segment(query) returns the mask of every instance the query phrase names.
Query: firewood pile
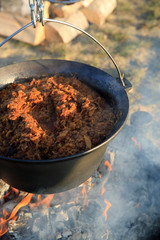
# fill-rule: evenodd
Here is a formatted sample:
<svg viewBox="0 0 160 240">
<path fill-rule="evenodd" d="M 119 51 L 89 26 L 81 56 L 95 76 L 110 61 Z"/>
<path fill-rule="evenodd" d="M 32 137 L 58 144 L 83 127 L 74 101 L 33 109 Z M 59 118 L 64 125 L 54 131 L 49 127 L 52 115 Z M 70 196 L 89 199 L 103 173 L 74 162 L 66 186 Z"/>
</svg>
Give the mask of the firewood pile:
<svg viewBox="0 0 160 240">
<path fill-rule="evenodd" d="M 98 26 L 103 25 L 107 18 L 114 10 L 116 8 L 117 2 L 116 0 L 85 0 L 72 4 L 67 5 L 59 3 L 53 4 L 47 1 L 44 2 L 44 17 L 49 18 L 61 20 L 72 24 L 84 30 L 88 28 L 89 24 L 94 24 Z M 37 45 L 41 44 L 45 40 L 51 42 L 58 42 L 67 43 L 71 41 L 81 33 L 77 30 L 72 28 L 58 23 L 48 22 L 42 28 L 41 23 L 37 23 L 37 28 L 30 27 L 13 38 L 32 45 Z M 7 1 L 3 0 L 0 0 L 0 35 L 7 37 L 20 28 L 30 22 L 30 10 L 29 6 L 28 1 L 24 0 L 16 0 L 16 5 L 14 0 Z"/>
</svg>

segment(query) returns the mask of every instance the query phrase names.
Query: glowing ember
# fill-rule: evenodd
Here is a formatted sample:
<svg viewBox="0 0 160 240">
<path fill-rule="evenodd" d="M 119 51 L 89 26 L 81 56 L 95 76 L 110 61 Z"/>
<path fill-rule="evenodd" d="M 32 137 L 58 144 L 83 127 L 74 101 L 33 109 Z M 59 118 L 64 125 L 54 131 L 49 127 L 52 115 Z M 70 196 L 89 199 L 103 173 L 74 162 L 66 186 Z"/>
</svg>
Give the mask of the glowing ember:
<svg viewBox="0 0 160 240">
<path fill-rule="evenodd" d="M 16 215 L 20 208 L 24 207 L 24 206 L 28 205 L 33 195 L 34 194 L 28 194 L 27 196 L 23 198 L 21 202 L 14 208 L 9 218 L 8 216 L 8 212 L 3 209 L 3 216 L 4 217 L 0 218 L 0 236 L 4 235 L 8 230 L 8 224 L 10 220 L 14 221 L 18 218 L 17 217 Z"/>
<path fill-rule="evenodd" d="M 107 213 L 108 209 L 112 206 L 111 203 L 106 200 L 104 200 L 104 201 L 106 205 L 105 212 L 104 210 L 105 221 L 107 221 Z"/>
<path fill-rule="evenodd" d="M 133 142 L 134 142 L 136 146 L 138 146 L 140 152 L 141 150 L 141 145 L 139 144 L 138 143 L 136 138 L 133 137 L 131 138 Z"/>
<path fill-rule="evenodd" d="M 110 171 L 112 171 L 112 167 L 108 160 L 106 160 L 104 164 L 109 170 Z"/>
</svg>

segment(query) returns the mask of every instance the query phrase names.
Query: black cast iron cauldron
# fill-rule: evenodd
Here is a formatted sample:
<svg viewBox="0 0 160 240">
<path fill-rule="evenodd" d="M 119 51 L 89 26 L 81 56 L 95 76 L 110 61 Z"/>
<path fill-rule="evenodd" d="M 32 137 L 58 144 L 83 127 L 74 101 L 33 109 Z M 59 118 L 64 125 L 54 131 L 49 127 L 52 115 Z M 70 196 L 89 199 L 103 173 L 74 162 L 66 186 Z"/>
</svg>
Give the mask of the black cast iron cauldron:
<svg viewBox="0 0 160 240">
<path fill-rule="evenodd" d="M 53 193 L 62 192 L 78 186 L 88 179 L 97 169 L 104 155 L 108 144 L 120 131 L 124 125 L 128 114 L 129 106 L 129 100 L 126 91 L 127 81 L 118 81 L 107 73 L 99 69 L 83 63 L 63 60 L 36 60 L 34 61 L 28 61 L 10 65 L 0 68 L 0 88 L 8 84 L 23 78 L 28 78 L 45 76 L 57 73 L 67 74 L 76 73 L 80 81 L 82 81 L 96 90 L 103 96 L 112 107 L 117 118 L 116 122 L 110 134 L 106 138 L 104 142 L 88 151 L 75 155 L 57 159 L 43 160 L 29 160 L 13 159 L 1 156 L 0 157 L 0 178 L 12 186 L 16 188 L 27 192 L 34 193 L 48 194 Z M 49 20 L 52 21 L 62 23 L 77 29 L 89 36 L 104 49 L 115 65 L 119 74 L 121 80 L 121 75 L 118 67 L 106 49 L 96 40 L 90 35 L 84 31 L 70 24 L 56 20 Z M 16 34 L 32 24 L 32 21 L 31 23 L 23 27 Z M 14 34 L 2 43 L 0 45 L 1 46 L 15 34 Z"/>
<path fill-rule="evenodd" d="M 56 72 L 65 74 L 76 73 L 79 79 L 92 87 L 102 94 L 102 95 L 113 108 L 117 116 L 117 120 L 110 134 L 102 144 L 88 151 L 68 157 L 50 160 L 20 160 L 8 158 L 0 156 L 0 177 L 10 185 L 21 190 L 33 193 L 50 193 L 61 192 L 75 187 L 87 180 L 97 169 L 101 161 L 106 150 L 106 148 L 110 140 L 117 135 L 124 125 L 126 120 L 129 108 L 129 102 L 126 92 L 120 83 L 111 76 L 103 71 L 91 66 L 77 62 L 58 60 L 40 60 L 38 61 L 31 61 L 15 64 L 0 68 L 0 86 L 16 81 L 16 79 L 23 78 L 34 77 L 53 74 Z"/>
</svg>

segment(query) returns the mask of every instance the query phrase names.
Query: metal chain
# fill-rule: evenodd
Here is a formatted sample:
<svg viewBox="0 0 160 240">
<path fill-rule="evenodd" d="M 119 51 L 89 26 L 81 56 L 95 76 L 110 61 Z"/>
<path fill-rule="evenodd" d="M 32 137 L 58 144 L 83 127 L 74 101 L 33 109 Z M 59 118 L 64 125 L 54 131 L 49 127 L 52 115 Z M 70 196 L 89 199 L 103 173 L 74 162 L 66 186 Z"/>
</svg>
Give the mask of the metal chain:
<svg viewBox="0 0 160 240">
<path fill-rule="evenodd" d="M 43 6 L 44 8 L 43 0 L 29 0 L 29 4 L 31 11 L 31 19 L 33 27 L 36 28 L 36 25 L 37 21 L 41 22 L 44 27 L 44 21 Z"/>
<path fill-rule="evenodd" d="M 36 25 L 37 21 L 41 22 L 43 27 L 44 25 L 44 14 L 43 10 L 44 6 L 43 0 L 27 0 L 29 1 L 29 5 L 31 10 L 31 19 L 33 27 L 36 28 Z M 56 0 L 46 0 L 52 3 L 57 3 L 70 4 L 75 3 L 80 1 L 82 0 L 58 0 L 60 1 Z"/>
</svg>

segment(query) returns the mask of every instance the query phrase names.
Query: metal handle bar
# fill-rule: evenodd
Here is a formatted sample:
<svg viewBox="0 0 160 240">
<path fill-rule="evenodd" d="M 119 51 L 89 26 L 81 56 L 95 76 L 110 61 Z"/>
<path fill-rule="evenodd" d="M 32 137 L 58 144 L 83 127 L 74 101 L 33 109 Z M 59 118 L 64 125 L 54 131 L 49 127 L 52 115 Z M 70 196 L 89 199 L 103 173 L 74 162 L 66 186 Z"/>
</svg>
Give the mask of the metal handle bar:
<svg viewBox="0 0 160 240">
<path fill-rule="evenodd" d="M 123 78 L 124 78 L 124 74 L 122 75 L 120 70 L 117 64 L 111 55 L 108 51 L 100 42 L 87 32 L 80 28 L 76 26 L 66 22 L 64 22 L 60 20 L 54 19 L 50 19 L 44 18 L 43 20 L 46 22 L 53 22 L 63 24 L 73 28 L 83 33 L 93 40 L 101 47 L 111 60 L 113 63 L 118 73 L 120 81 L 121 81 L 123 87 L 125 87 L 125 84 Z M 33 25 L 33 21 L 31 21 L 31 22 L 21 28 L 7 38 L 1 43 L 0 42 L 0 47 L 1 47 L 8 41 L 16 35 L 25 29 L 32 25 Z"/>
</svg>

